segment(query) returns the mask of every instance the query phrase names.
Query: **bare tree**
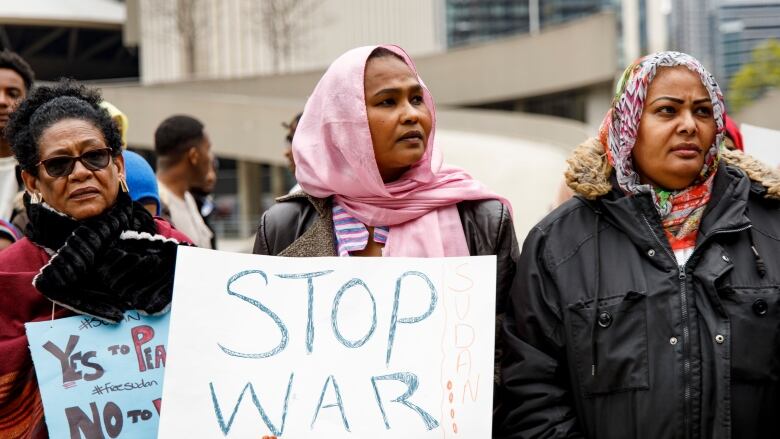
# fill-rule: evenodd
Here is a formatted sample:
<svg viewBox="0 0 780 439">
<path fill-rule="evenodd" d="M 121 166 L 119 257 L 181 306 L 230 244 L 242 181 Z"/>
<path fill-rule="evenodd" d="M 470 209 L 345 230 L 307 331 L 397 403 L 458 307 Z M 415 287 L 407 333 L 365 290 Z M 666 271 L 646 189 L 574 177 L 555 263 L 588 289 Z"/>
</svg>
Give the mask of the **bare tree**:
<svg viewBox="0 0 780 439">
<path fill-rule="evenodd" d="M 186 76 L 190 78 L 194 77 L 197 71 L 197 32 L 205 32 L 208 23 L 206 19 L 208 15 L 201 10 L 208 6 L 209 0 L 146 0 L 143 5 L 151 16 L 165 17 L 166 21 L 170 20 L 170 25 L 162 29 L 157 29 L 163 33 L 154 37 L 159 38 L 168 38 L 172 36 L 179 41 L 184 59 L 184 68 Z"/>
<path fill-rule="evenodd" d="M 279 73 L 283 66 L 289 67 L 293 49 L 299 47 L 304 40 L 304 36 L 311 28 L 310 24 L 307 19 L 316 12 L 322 0 L 263 0 L 259 2 L 252 2 L 253 14 L 256 23 L 260 26 L 265 42 L 271 50 L 273 59 L 273 73 Z"/>
<path fill-rule="evenodd" d="M 202 0 L 176 0 L 176 6 L 175 15 L 178 34 L 182 44 L 186 59 L 186 71 L 189 77 L 194 77 L 196 70 L 196 7 L 201 6 Z"/>
</svg>

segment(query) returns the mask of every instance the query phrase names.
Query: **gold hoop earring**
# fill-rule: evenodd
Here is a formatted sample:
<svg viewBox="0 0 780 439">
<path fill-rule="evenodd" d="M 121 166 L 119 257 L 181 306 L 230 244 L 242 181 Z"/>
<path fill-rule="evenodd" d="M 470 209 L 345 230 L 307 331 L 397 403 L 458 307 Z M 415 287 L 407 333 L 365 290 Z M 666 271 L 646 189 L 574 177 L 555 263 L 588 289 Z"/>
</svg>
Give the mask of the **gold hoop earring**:
<svg viewBox="0 0 780 439">
<path fill-rule="evenodd" d="M 30 204 L 38 204 L 42 201 L 42 197 L 40 193 L 38 192 L 34 192 L 30 194 Z"/>
<path fill-rule="evenodd" d="M 125 180 L 125 179 L 120 177 L 119 180 L 120 187 L 123 192 L 128 193 L 129 193 L 129 189 Z"/>
</svg>

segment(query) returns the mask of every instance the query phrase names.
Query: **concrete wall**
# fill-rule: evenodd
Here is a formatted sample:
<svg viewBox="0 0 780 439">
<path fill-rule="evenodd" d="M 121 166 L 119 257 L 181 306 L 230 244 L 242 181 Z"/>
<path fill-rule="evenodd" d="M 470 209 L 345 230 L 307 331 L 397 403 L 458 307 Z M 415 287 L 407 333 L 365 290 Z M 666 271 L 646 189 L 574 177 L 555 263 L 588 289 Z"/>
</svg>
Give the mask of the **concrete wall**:
<svg viewBox="0 0 780 439">
<path fill-rule="evenodd" d="M 390 2 L 355 0 L 300 0 L 296 3 L 306 6 L 291 15 L 291 40 L 289 56 L 280 57 L 276 66 L 268 35 L 263 24 L 261 0 L 188 0 L 196 6 L 195 71 L 191 75 L 186 68 L 186 55 L 183 51 L 181 35 L 176 28 L 177 11 L 175 5 L 178 0 L 141 0 L 142 80 L 148 84 L 195 78 L 231 78 L 278 72 L 292 72 L 324 68 L 337 56 L 350 48 L 363 45 L 393 42 L 401 45 L 415 55 L 444 51 L 445 46 L 443 24 L 444 0 L 395 0 Z"/>
<path fill-rule="evenodd" d="M 421 75 L 440 104 L 474 104 L 548 94 L 587 86 L 606 81 L 612 81 L 617 67 L 617 40 L 615 16 L 610 13 L 603 13 L 548 29 L 537 35 L 521 35 L 426 57 L 420 57 L 415 61 Z"/>
<path fill-rule="evenodd" d="M 280 124 L 288 120 L 302 108 L 302 102 L 297 100 L 265 99 L 232 95 L 215 94 L 211 95 L 174 92 L 162 92 L 142 87 L 103 88 L 104 98 L 115 105 L 129 116 L 128 143 L 138 147 L 152 149 L 154 131 L 161 121 L 174 114 L 190 114 L 203 121 L 213 144 L 215 153 L 225 157 L 274 164 L 285 164 L 281 153 L 286 130 Z"/>
<path fill-rule="evenodd" d="M 413 57 L 418 70 L 440 105 L 466 105 L 536 96 L 612 82 L 618 70 L 623 69 L 618 64 L 618 45 L 615 16 L 611 13 L 602 13 L 577 21 L 550 28 L 537 35 L 521 35 L 433 55 Z M 183 81 L 167 84 L 149 85 L 162 90 L 184 90 L 191 93 L 223 93 L 269 97 L 299 98 L 305 100 L 323 73 L 323 69 L 280 75 L 257 76 L 248 78 Z M 335 59 L 340 52 L 332 55 L 329 60 Z"/>
<path fill-rule="evenodd" d="M 587 125 L 574 121 L 552 117 L 500 111 L 445 109 L 437 112 L 438 121 L 436 143 L 444 150 L 446 162 L 463 167 L 498 193 L 507 196 L 517 208 L 515 224 L 520 238 L 548 211 L 562 177 L 565 159 L 571 149 L 589 136 L 590 132 Z M 151 89 L 141 88 L 109 88 L 104 90 L 105 98 L 123 110 L 129 118 L 128 143 L 136 147 L 153 149 L 153 131 L 163 119 L 175 113 L 187 112 L 202 120 L 211 139 L 214 152 L 219 156 L 239 160 L 239 194 L 242 223 L 246 234 L 251 233 L 252 220 L 259 212 L 258 202 L 262 188 L 257 186 L 257 163 L 284 165 L 282 150 L 286 130 L 280 125 L 302 107 L 299 100 L 265 99 L 225 95 L 193 95 L 171 92 L 164 93 Z"/>
<path fill-rule="evenodd" d="M 611 97 L 611 84 L 619 68 L 615 16 L 609 12 L 545 30 L 537 35 L 517 36 L 443 53 L 414 56 L 419 71 L 434 96 L 438 106 L 437 144 L 442 148 L 449 163 L 462 166 L 497 192 L 506 195 L 516 207 L 515 224 L 520 238 L 548 211 L 562 177 L 565 158 L 570 150 L 590 135 L 601 120 Z M 258 211 L 249 201 L 258 199 L 256 163 L 283 165 L 282 149 L 286 130 L 280 125 L 303 108 L 307 97 L 323 73 L 322 67 L 303 72 L 235 79 L 204 79 L 132 86 L 104 85 L 104 97 L 127 113 L 129 120 L 128 142 L 137 147 L 152 148 L 153 131 L 164 118 L 177 113 L 188 113 L 204 121 L 216 155 L 239 160 L 239 195 L 244 220 Z M 525 98 L 574 89 L 587 89 L 586 111 L 589 125 L 566 119 L 513 112 L 457 109 L 452 106 Z M 171 58 L 162 60 L 162 64 L 180 62 Z M 328 62 L 339 54 L 328 54 Z"/>
<path fill-rule="evenodd" d="M 513 222 L 518 239 L 521 243 L 531 228 L 549 212 L 563 178 L 567 153 L 563 148 L 551 148 L 549 144 L 505 136 L 454 130 L 443 130 L 437 133 L 436 143 L 442 148 L 446 163 L 464 168 L 475 178 L 495 192 L 507 198 L 514 208 Z"/>
<path fill-rule="evenodd" d="M 575 145 L 598 125 L 609 103 L 611 83 L 617 71 L 615 21 L 614 14 L 605 13 L 547 30 L 536 36 L 518 36 L 441 54 L 416 57 L 416 63 L 439 108 L 440 128 L 452 127 L 463 130 L 506 135 L 547 144 Z M 302 109 L 308 95 L 322 74 L 322 70 L 301 73 L 228 80 L 201 80 L 142 86 L 104 85 L 105 97 L 123 109 L 130 117 L 130 143 L 151 148 L 152 133 L 161 120 L 172 114 L 186 112 L 204 120 L 220 155 L 272 164 L 283 164 L 279 151 L 283 143 L 284 130 L 280 124 Z M 455 110 L 449 111 L 447 106 L 519 98 L 581 87 L 588 88 L 587 115 L 588 126 L 555 118 L 545 118 L 525 114 Z"/>
<path fill-rule="evenodd" d="M 168 116 L 179 113 L 190 114 L 202 120 L 211 139 L 215 153 L 228 158 L 280 165 L 285 163 L 281 153 L 286 131 L 281 125 L 303 107 L 303 100 L 262 98 L 220 94 L 191 94 L 173 91 L 162 92 L 153 88 L 139 87 L 114 87 L 102 89 L 104 97 L 127 114 L 129 120 L 128 143 L 137 147 L 152 149 L 154 131 L 159 123 Z M 438 124 L 437 130 L 454 130 L 500 136 L 534 142 L 566 151 L 582 141 L 590 132 L 584 124 L 560 118 L 519 113 L 480 110 L 443 109 L 437 112 Z"/>
</svg>

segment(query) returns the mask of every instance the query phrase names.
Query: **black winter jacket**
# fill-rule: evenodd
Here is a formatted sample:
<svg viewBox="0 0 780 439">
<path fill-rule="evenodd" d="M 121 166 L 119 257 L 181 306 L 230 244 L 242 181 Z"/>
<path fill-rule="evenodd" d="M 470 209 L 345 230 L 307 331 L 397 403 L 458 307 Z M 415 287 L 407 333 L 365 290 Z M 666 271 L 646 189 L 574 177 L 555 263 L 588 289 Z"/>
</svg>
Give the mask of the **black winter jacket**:
<svg viewBox="0 0 780 439">
<path fill-rule="evenodd" d="M 583 437 L 603 439 L 718 438 L 780 438 L 780 211 L 777 200 L 780 180 L 775 172 L 741 155 L 730 156 L 766 185 L 750 180 L 742 169 L 721 164 L 715 179 L 713 192 L 702 221 L 694 253 L 684 265 L 678 266 L 650 196 L 626 197 L 617 188 L 590 201 L 578 195 L 543 219 L 525 239 L 517 273 L 519 287 L 511 294 L 504 327 L 505 359 L 502 369 L 506 415 L 496 419 L 500 438 L 564 438 Z"/>
</svg>

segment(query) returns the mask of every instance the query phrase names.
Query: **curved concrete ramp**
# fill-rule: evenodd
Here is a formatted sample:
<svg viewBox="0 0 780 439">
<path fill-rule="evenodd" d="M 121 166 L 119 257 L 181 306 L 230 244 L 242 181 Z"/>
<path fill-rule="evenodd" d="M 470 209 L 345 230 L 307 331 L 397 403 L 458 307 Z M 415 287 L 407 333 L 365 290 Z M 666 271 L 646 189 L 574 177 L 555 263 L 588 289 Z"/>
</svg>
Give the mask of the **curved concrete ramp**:
<svg viewBox="0 0 780 439">
<path fill-rule="evenodd" d="M 514 224 L 520 244 L 530 229 L 548 212 L 557 192 L 565 166 L 566 151 L 551 145 L 515 138 L 452 130 L 439 130 L 436 134 L 435 143 L 443 150 L 446 163 L 464 168 L 475 178 L 482 182 L 495 192 L 508 198 L 513 205 L 514 213 Z"/>
</svg>

